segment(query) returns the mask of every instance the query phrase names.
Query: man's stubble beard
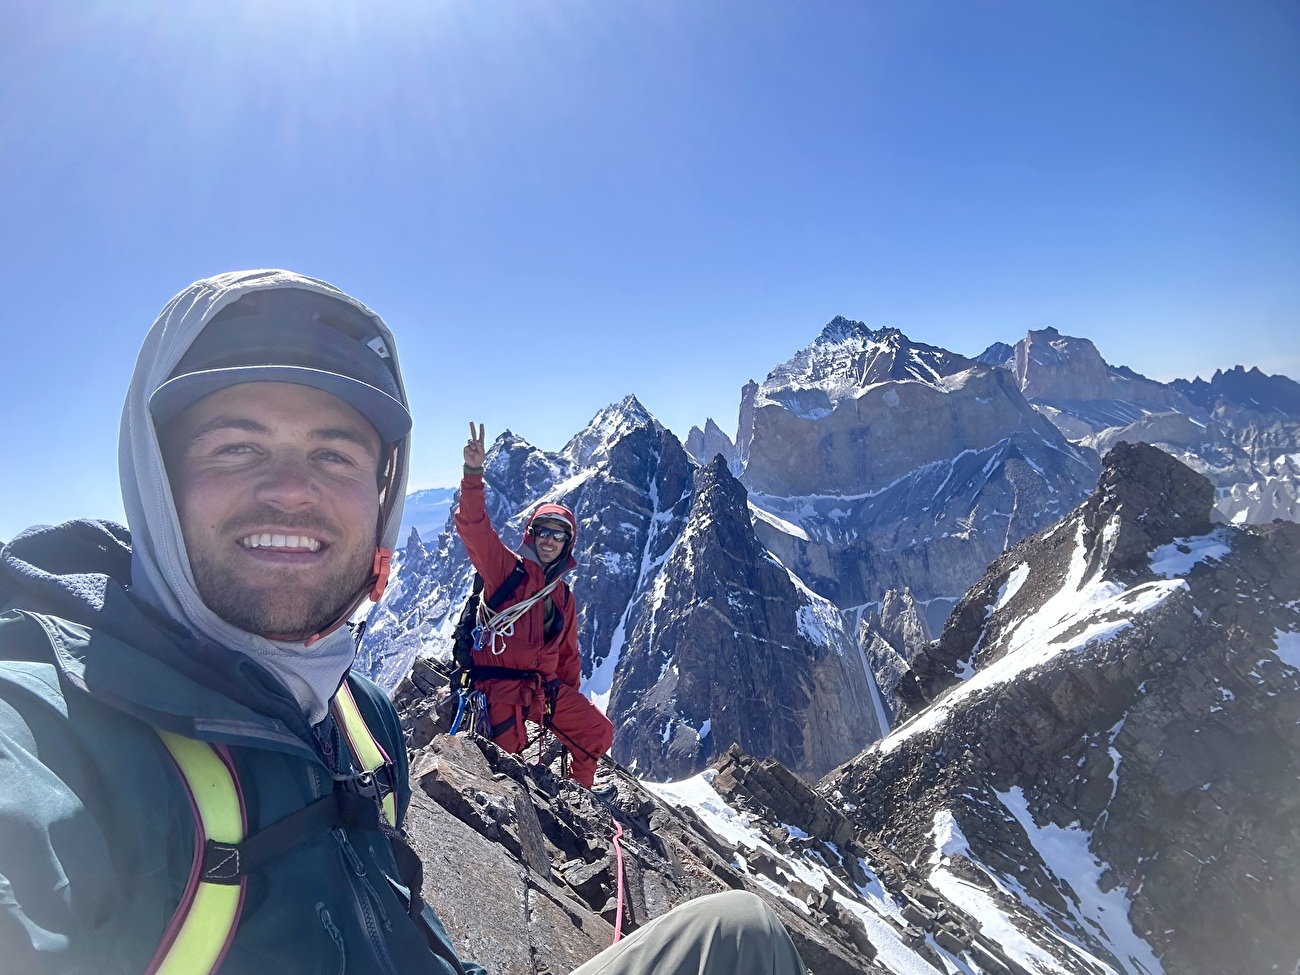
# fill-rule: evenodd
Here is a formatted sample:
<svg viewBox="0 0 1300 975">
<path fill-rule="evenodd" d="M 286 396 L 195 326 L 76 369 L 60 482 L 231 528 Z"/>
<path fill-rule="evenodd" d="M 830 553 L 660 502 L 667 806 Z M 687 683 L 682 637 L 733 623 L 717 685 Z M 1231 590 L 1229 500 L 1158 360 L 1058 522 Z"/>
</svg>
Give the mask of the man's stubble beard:
<svg viewBox="0 0 1300 975">
<path fill-rule="evenodd" d="M 191 566 L 199 594 L 203 601 L 219 618 L 244 631 L 270 637 L 305 638 L 326 628 L 336 622 L 370 576 L 373 565 L 373 550 L 360 548 L 326 578 L 312 587 L 292 581 L 270 589 L 250 585 L 246 577 L 229 565 L 200 553 L 190 555 Z"/>
</svg>

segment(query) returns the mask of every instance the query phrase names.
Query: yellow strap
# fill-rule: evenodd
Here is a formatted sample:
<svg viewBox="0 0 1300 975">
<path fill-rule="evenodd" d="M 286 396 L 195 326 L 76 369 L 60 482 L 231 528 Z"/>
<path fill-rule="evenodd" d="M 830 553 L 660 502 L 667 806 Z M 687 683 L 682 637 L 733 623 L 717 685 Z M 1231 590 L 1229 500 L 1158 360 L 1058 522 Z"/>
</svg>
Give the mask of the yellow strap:
<svg viewBox="0 0 1300 975">
<path fill-rule="evenodd" d="M 352 755 L 362 771 L 372 773 L 389 764 L 382 748 L 371 732 L 362 715 L 346 681 L 341 686 L 333 701 Z M 396 825 L 396 796 L 394 791 L 382 799 L 383 812 L 390 825 Z"/>
<path fill-rule="evenodd" d="M 157 975 L 207 975 L 218 965 L 237 921 L 243 890 L 242 885 L 224 885 L 200 882 L 188 908 L 178 931 L 165 955 L 152 970 Z M 159 729 L 158 733 L 185 780 L 192 796 L 204 836 L 223 843 L 238 844 L 244 839 L 243 813 L 236 784 L 230 771 L 212 746 Z M 200 865 L 205 851 L 199 847 L 195 853 Z"/>
</svg>

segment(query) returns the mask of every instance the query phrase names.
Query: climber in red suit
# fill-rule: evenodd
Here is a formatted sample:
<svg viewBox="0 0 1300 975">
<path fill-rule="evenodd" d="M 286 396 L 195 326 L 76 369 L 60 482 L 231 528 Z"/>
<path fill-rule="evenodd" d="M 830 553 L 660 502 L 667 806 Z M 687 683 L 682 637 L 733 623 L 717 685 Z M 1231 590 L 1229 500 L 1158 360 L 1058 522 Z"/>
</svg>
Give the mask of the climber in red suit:
<svg viewBox="0 0 1300 975">
<path fill-rule="evenodd" d="M 491 524 L 485 506 L 483 467 L 485 453 L 483 425 L 470 424 L 470 437 L 464 449 L 464 472 L 454 524 L 482 581 L 485 598 L 490 598 L 522 563 L 525 574 L 515 590 L 495 611 L 507 615 L 518 603 L 535 600 L 504 634 L 483 633 L 482 648 L 473 652 L 475 687 L 487 695 L 492 740 L 503 749 L 517 753 L 528 743 L 524 720 L 548 725 L 571 755 L 570 778 L 591 789 L 599 757 L 609 751 L 614 728 L 605 715 L 580 693 L 580 667 L 574 598 L 563 577 L 577 566 L 573 556 L 577 519 L 565 506 L 544 503 L 531 514 L 518 552 L 506 547 Z"/>
</svg>

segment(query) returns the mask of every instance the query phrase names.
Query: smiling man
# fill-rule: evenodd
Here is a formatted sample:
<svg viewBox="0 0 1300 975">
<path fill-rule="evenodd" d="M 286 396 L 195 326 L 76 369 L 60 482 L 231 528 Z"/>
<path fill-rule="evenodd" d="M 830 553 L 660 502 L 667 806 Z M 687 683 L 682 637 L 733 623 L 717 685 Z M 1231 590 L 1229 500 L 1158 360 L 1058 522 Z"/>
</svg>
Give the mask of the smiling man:
<svg viewBox="0 0 1300 975">
<path fill-rule="evenodd" d="M 349 671 L 355 646 L 347 621 L 364 599 L 381 595 L 401 513 L 411 424 L 391 334 L 374 312 L 323 282 L 280 271 L 231 273 L 195 283 L 169 304 L 145 339 L 123 413 L 119 468 L 131 532 L 104 523 L 82 522 L 24 532 L 0 554 L 0 935 L 5 970 L 39 972 L 479 972 L 457 959 L 440 924 L 420 899 L 418 862 L 398 835 L 409 794 L 404 743 L 393 706 L 374 685 Z"/>
<path fill-rule="evenodd" d="M 130 530 L 87 520 L 23 532 L 0 553 L 0 969 L 32 975 L 43 973 L 361 973 L 471 975 L 483 969 L 457 957 L 441 924 L 422 900 L 422 869 L 400 833 L 410 795 L 405 743 L 394 707 L 374 684 L 350 671 L 355 648 L 348 620 L 365 599 L 383 592 L 405 486 L 411 423 L 391 332 L 372 311 L 324 282 L 279 270 L 226 274 L 194 283 L 167 305 L 144 341 L 123 412 L 119 471 Z M 803 971 L 784 931 L 757 898 L 732 892 L 671 912 L 588 963 L 593 972 Z"/>
</svg>

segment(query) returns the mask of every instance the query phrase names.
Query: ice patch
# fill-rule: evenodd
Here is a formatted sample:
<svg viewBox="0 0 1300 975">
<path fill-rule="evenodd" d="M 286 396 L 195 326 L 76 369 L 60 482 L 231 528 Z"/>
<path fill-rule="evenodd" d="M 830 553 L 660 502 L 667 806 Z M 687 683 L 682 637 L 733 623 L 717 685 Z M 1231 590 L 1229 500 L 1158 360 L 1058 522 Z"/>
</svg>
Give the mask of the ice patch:
<svg viewBox="0 0 1300 975">
<path fill-rule="evenodd" d="M 1025 563 L 1021 563 L 1014 568 L 1000 588 L 995 603 L 988 612 L 988 617 L 999 611 L 1011 601 L 1027 579 L 1029 575 L 1029 566 Z"/>
</svg>

